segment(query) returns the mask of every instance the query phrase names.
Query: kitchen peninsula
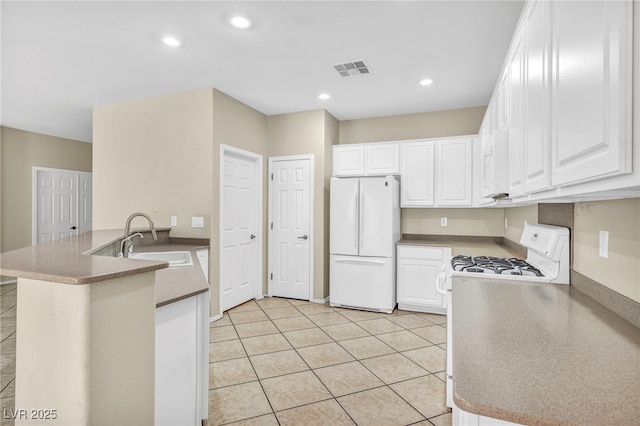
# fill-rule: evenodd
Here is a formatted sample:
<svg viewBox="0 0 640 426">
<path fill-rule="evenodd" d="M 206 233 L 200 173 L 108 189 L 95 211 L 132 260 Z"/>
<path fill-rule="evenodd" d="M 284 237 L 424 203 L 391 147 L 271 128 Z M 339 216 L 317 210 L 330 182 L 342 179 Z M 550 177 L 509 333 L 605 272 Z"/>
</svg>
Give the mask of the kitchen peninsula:
<svg viewBox="0 0 640 426">
<path fill-rule="evenodd" d="M 193 266 L 169 268 L 165 261 L 115 258 L 124 230 L 95 231 L 5 253 L 0 260 L 0 274 L 18 278 L 17 321 L 16 410 L 26 410 L 24 418 L 16 418 L 16 424 L 158 424 L 158 368 L 157 345 L 166 339 L 160 336 L 160 312 L 208 295 L 209 286 L 201 270 L 195 250 L 203 245 L 198 242 L 170 240 L 168 229 L 157 229 L 161 237 L 150 247 L 151 238 L 136 241 L 136 251 L 156 251 L 179 250 L 192 252 Z M 194 326 L 193 340 L 198 340 L 199 331 Z M 204 356 L 192 348 L 199 361 Z"/>
</svg>

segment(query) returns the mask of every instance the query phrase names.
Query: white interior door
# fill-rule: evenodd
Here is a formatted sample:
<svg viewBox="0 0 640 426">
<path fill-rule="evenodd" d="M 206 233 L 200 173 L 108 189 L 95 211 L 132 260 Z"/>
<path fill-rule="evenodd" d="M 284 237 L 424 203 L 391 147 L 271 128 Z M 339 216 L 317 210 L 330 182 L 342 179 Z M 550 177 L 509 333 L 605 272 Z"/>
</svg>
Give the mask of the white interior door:
<svg viewBox="0 0 640 426">
<path fill-rule="evenodd" d="M 271 159 L 270 164 L 270 195 L 271 228 L 270 257 L 271 261 L 270 292 L 272 296 L 309 300 L 310 296 L 312 252 L 313 241 L 312 236 L 312 158 L 293 157 L 289 159 L 285 158 Z"/>
<path fill-rule="evenodd" d="M 257 165 L 255 160 L 230 152 L 224 152 L 222 160 L 221 193 L 221 228 L 220 275 L 220 301 L 222 312 L 256 297 L 256 285 L 259 278 L 256 264 L 258 245 L 258 221 L 260 205 L 257 199 Z"/>
<path fill-rule="evenodd" d="M 33 244 L 39 244 L 67 237 L 91 230 L 91 201 L 92 197 L 91 178 L 91 173 L 57 169 L 34 167 L 33 172 L 34 187 L 33 192 Z"/>
</svg>

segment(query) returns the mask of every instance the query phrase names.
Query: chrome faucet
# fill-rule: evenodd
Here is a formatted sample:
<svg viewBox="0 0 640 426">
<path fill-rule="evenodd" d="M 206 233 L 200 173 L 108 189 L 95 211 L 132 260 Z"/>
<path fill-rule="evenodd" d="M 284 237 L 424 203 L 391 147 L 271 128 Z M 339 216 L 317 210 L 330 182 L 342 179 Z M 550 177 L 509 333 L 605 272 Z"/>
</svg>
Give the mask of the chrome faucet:
<svg viewBox="0 0 640 426">
<path fill-rule="evenodd" d="M 158 239 L 154 224 L 151 218 L 146 214 L 138 212 L 133 214 L 129 216 L 126 222 L 124 236 L 121 245 L 120 257 L 128 257 L 128 255 L 132 250 L 133 243 L 132 240 L 135 237 L 139 235 L 143 238 L 142 234 L 138 233 L 130 236 L 130 231 L 131 223 L 134 218 L 139 216 L 143 217 L 147 219 L 149 223 L 153 239 L 156 240 Z"/>
</svg>

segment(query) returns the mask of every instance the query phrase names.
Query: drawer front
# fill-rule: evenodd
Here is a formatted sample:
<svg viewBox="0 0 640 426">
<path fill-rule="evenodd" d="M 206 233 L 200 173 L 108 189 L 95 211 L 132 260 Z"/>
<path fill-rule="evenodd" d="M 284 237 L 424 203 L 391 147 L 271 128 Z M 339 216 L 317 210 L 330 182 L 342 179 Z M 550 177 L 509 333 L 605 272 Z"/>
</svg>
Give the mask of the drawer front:
<svg viewBox="0 0 640 426">
<path fill-rule="evenodd" d="M 435 260 L 443 260 L 443 256 L 444 248 L 441 247 L 404 245 L 398 245 L 397 250 L 397 256 L 400 258 L 407 258 Z"/>
</svg>

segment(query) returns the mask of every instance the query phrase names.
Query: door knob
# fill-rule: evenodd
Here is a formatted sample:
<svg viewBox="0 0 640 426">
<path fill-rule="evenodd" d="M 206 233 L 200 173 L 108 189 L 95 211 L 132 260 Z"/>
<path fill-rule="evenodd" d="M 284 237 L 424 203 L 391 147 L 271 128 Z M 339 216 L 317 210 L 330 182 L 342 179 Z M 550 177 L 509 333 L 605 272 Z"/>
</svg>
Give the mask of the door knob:
<svg viewBox="0 0 640 426">
<path fill-rule="evenodd" d="M 77 229 L 77 227 L 75 226 L 73 226 L 68 229 L 73 230 Z"/>
<path fill-rule="evenodd" d="M 251 234 L 250 237 L 251 240 L 255 239 L 257 237 L 253 234 Z"/>
<path fill-rule="evenodd" d="M 304 235 L 300 237 L 296 237 L 299 239 L 307 240 L 308 238 L 308 236 L 306 235 Z"/>
</svg>

